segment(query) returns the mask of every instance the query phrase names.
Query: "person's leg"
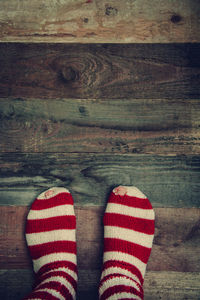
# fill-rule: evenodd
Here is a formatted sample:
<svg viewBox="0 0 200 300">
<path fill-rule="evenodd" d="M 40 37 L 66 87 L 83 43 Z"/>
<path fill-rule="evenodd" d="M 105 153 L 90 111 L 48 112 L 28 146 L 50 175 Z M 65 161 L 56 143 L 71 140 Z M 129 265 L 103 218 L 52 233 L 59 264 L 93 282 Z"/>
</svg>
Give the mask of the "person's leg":
<svg viewBox="0 0 200 300">
<path fill-rule="evenodd" d="M 154 212 L 150 202 L 141 191 L 134 187 L 119 186 L 113 190 L 109 198 L 104 218 L 104 247 L 103 266 L 99 289 L 99 300 L 105 300 L 110 299 L 114 300 L 125 299 L 143 299 L 143 283 L 146 267 L 151 251 L 154 234 Z"/>
<path fill-rule="evenodd" d="M 33 262 L 33 266 L 36 276 L 35 288 L 33 290 L 25 299 L 39 299 L 43 300 L 64 299 L 75 299 L 76 295 L 77 283 L 76 242 L 75 232 L 76 228 L 76 220 L 74 212 L 73 200 L 71 195 L 67 189 L 57 187 L 59 188 L 52 188 L 41 194 L 38 197 L 33 203 L 27 218 L 26 229 L 26 238 L 30 254 Z"/>
</svg>

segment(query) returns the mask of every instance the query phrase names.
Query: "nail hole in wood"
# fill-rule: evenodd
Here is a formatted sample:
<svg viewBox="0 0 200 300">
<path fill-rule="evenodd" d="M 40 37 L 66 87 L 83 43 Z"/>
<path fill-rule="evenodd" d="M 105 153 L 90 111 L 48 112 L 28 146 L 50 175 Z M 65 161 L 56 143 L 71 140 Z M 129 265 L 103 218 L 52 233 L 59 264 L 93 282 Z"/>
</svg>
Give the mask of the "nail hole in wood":
<svg viewBox="0 0 200 300">
<path fill-rule="evenodd" d="M 174 23 L 179 23 L 182 19 L 183 18 L 179 15 L 175 14 L 171 17 L 171 22 Z"/>
<path fill-rule="evenodd" d="M 88 23 L 89 19 L 87 18 L 85 18 L 83 19 L 84 23 Z"/>
</svg>

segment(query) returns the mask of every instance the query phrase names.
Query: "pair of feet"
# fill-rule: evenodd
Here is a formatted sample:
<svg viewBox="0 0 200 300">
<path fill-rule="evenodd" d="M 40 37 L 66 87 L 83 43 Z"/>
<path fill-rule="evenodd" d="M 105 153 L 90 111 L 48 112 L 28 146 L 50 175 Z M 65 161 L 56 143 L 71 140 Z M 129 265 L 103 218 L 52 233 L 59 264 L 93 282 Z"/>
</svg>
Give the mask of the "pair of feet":
<svg viewBox="0 0 200 300">
<path fill-rule="evenodd" d="M 104 224 L 104 249 L 102 273 L 99 288 L 99 300 L 116 299 L 143 299 L 143 283 L 146 267 L 151 251 L 154 233 L 154 212 L 150 202 L 147 198 L 141 191 L 134 187 L 129 187 L 121 186 L 114 189 L 110 194 L 103 220 Z M 25 298 L 26 300 L 35 299 L 41 300 L 72 299 L 76 299 L 77 279 L 76 236 L 76 221 L 73 198 L 68 190 L 64 188 L 55 187 L 48 190 L 39 195 L 32 205 L 27 218 L 26 231 L 26 237 L 28 246 L 33 262 L 33 267 L 36 274 L 36 281 L 34 290 Z"/>
</svg>

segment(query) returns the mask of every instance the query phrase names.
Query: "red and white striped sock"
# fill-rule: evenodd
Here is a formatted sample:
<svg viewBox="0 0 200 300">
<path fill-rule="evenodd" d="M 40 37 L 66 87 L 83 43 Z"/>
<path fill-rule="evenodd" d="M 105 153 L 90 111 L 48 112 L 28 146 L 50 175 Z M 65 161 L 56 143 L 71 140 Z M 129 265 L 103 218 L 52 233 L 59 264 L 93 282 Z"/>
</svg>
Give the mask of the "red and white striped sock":
<svg viewBox="0 0 200 300">
<path fill-rule="evenodd" d="M 36 274 L 36 280 L 35 287 L 32 293 L 28 295 L 25 299 L 46 299 L 50 300 L 67 299 L 71 300 L 76 298 L 77 280 L 76 238 L 75 236 L 76 222 L 73 203 L 73 199 L 69 191 L 64 188 L 54 187 L 42 193 L 38 197 L 33 203 L 27 218 L 26 231 L 26 237 L 28 246 L 33 262 L 33 267 Z"/>
<path fill-rule="evenodd" d="M 143 299 L 143 282 L 147 264 L 150 254 L 152 246 L 154 234 L 154 222 L 155 216 L 151 204 L 144 194 L 138 189 L 134 187 L 119 186 L 113 190 L 109 198 L 104 218 L 104 247 L 103 266 L 100 284 L 99 287 L 99 294 L 100 300 L 139 299 Z"/>
</svg>

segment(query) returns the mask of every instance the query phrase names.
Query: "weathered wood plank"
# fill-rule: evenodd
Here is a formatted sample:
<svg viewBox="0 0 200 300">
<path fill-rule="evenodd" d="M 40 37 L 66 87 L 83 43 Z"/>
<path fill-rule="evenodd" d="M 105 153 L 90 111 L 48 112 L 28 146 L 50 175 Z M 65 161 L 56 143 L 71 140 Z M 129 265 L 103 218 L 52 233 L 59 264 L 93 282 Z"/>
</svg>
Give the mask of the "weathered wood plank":
<svg viewBox="0 0 200 300">
<path fill-rule="evenodd" d="M 200 133 L 199 129 L 200 119 L 200 104 L 199 100 L 181 100 L 175 101 L 164 99 L 150 100 L 132 99 L 97 100 L 75 99 L 46 100 L 14 98 L 1 99 L 0 100 L 0 152 L 94 152 L 99 153 L 103 152 L 122 153 L 180 154 L 200 154 Z"/>
<path fill-rule="evenodd" d="M 83 205 L 91 203 L 95 205 L 104 205 L 108 194 L 113 186 L 121 185 L 134 185 L 141 189 L 151 200 L 155 207 L 199 207 L 199 174 L 200 156 L 163 156 L 128 154 L 119 155 L 115 154 L 96 154 L 88 153 L 84 154 L 68 153 L 60 153 L 56 154 L 44 153 L 27 153 L 23 154 L 15 153 L 6 153 L 0 155 L 0 160 L 1 176 L 0 183 L 1 205 L 29 205 L 38 194 L 45 189 L 54 186 L 64 186 L 69 188 L 77 204 Z"/>
<path fill-rule="evenodd" d="M 194 272 L 193 273 L 187 272 L 186 273 L 180 272 L 163 272 L 165 271 L 160 272 L 148 271 L 145 277 L 144 286 L 144 299 L 147 300 L 183 300 L 192 299 L 199 300 L 200 288 L 199 283 L 200 277 L 200 273 Z M 94 270 L 80 270 L 79 274 L 80 276 L 78 299 L 92 299 L 90 300 L 98 299 L 97 293 L 100 274 L 100 271 Z"/>
<path fill-rule="evenodd" d="M 199 226 L 200 222 L 200 209 L 194 208 L 155 208 L 156 218 L 156 227 L 153 248 L 147 270 L 162 271 L 198 272 L 200 268 L 199 248 L 200 244 Z M 0 268 L 3 269 L 23 268 L 30 267 L 31 263 L 25 243 L 24 230 L 26 216 L 28 211 L 27 207 L 22 206 L 16 207 L 6 206 L 0 208 L 0 254 Z M 102 219 L 104 211 L 104 207 L 92 207 L 88 206 L 84 208 L 75 206 L 75 211 L 77 218 L 77 237 L 78 259 L 78 267 L 81 269 L 101 269 L 102 260 L 103 238 L 103 230 Z"/>
<path fill-rule="evenodd" d="M 164 272 L 151 272 L 146 273 L 144 285 L 145 300 L 184 300 L 190 299 L 191 300 L 198 300 L 200 291 L 199 283 L 200 279 L 200 273 Z M 20 300 L 31 291 L 33 280 L 33 276 L 31 270 L 26 269 L 24 270 L 8 270 L 0 270 L 0 298 L 6 300 Z M 77 300 L 87 299 L 90 300 L 98 300 L 97 291 L 100 271 L 96 270 L 79 270 L 79 287 Z"/>
<path fill-rule="evenodd" d="M 200 93 L 200 44 L 156 44 L 102 45 L 96 44 L 90 45 L 70 44 L 0 44 L 0 97 L 50 98 L 53 99 L 68 98 L 117 99 L 167 99 L 199 99 Z"/>
<path fill-rule="evenodd" d="M 147 43 L 152 42 L 156 43 L 187 42 L 200 42 L 199 32 L 200 24 L 199 18 L 200 12 L 199 0 L 184 0 L 180 1 L 172 0 L 168 1 L 162 0 L 152 0 L 151 3 L 147 0 L 142 1 L 138 0 L 133 1 L 129 0 L 123 1 L 118 0 L 113 1 L 99 0 L 92 1 L 82 0 L 67 0 L 63 1 L 53 0 L 35 0 L 30 3 L 24 0 L 1 0 L 0 5 L 0 41 L 41 42 L 91 42 L 134 43 L 142 42 Z"/>
<path fill-rule="evenodd" d="M 144 292 L 145 300 L 156 300 L 160 299 L 165 300 L 184 300 L 191 299 L 199 300 L 200 290 L 199 281 L 200 283 L 200 273 L 191 273 L 169 272 L 148 272 L 145 278 L 144 287 Z"/>
</svg>

